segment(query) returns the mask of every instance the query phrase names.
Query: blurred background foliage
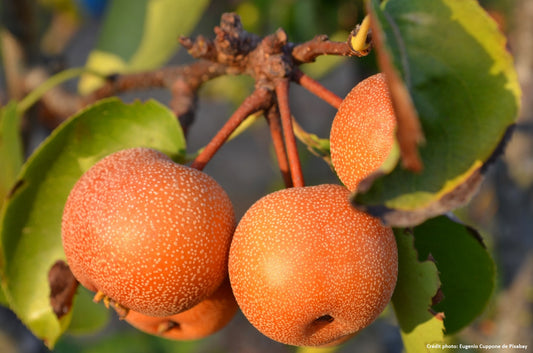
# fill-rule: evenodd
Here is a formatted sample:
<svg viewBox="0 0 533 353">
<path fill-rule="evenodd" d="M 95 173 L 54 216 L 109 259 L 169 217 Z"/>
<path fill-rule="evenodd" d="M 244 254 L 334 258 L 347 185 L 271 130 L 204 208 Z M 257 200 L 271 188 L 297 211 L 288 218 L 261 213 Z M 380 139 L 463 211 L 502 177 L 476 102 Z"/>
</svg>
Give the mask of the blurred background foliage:
<svg viewBox="0 0 533 353">
<path fill-rule="evenodd" d="M 485 314 L 473 325 L 459 333 L 455 339 L 464 343 L 503 343 L 526 344 L 533 349 L 533 137 L 533 49 L 531 41 L 533 12 L 530 0 L 482 0 L 481 4 L 493 16 L 509 39 L 509 49 L 513 52 L 523 92 L 523 109 L 515 132 L 502 159 L 496 163 L 475 199 L 466 207 L 456 212 L 458 216 L 481 231 L 498 265 L 498 288 Z M 52 75 L 66 68 L 84 66 L 90 52 L 98 43 L 111 0 L 2 0 L 0 4 L 1 27 L 0 40 L 0 107 L 10 100 L 20 100 L 27 92 L 27 77 L 22 74 L 32 68 L 43 68 Z M 235 11 L 240 15 L 245 29 L 264 36 L 282 27 L 292 42 L 308 41 L 318 34 L 326 34 L 333 39 L 343 40 L 364 15 L 363 0 L 218 0 L 209 2 L 191 35 L 200 34 L 210 37 L 223 12 Z M 173 342 L 143 334 L 118 321 L 115 315 L 104 310 L 86 311 L 73 320 L 91 320 L 97 329 L 90 332 L 76 330 L 76 321 L 72 322 L 71 330 L 59 340 L 53 352 L 129 352 L 291 352 L 296 350 L 273 342 L 256 332 L 240 314 L 223 330 L 210 338 L 195 342 Z M 224 148 L 206 169 L 228 190 L 239 216 L 261 195 L 281 185 L 263 123 L 257 123 L 245 134 Z M 203 146 L 252 88 L 254 82 L 246 77 L 221 77 L 203 86 L 197 119 L 189 136 L 189 147 L 192 151 Z M 320 57 L 315 64 L 304 65 L 304 70 L 340 96 L 344 96 L 355 83 L 377 70 L 373 54 L 361 59 L 348 59 L 336 57 Z M 369 328 L 340 348 L 337 352 L 401 352 L 403 345 L 389 309 Z M 321 137 L 327 137 L 334 109 L 295 86 L 291 93 L 291 106 L 301 125 Z M 26 329 L 9 309 L 0 307 L 0 352 L 38 353 L 50 351 Z M 23 126 L 26 156 L 51 130 L 39 122 L 42 111 L 32 109 Z M 337 181 L 326 164 L 302 149 L 302 158 L 308 183 Z M 170 97 L 168 92 L 157 91 L 123 95 L 124 100 L 153 97 L 167 104 Z M 192 59 L 182 50 L 177 50 L 165 64 L 172 65 L 188 62 Z M 64 87 L 74 93 L 77 89 L 77 82 L 68 82 Z M 243 175 L 235 175 L 232 169 L 248 165 Z"/>
</svg>

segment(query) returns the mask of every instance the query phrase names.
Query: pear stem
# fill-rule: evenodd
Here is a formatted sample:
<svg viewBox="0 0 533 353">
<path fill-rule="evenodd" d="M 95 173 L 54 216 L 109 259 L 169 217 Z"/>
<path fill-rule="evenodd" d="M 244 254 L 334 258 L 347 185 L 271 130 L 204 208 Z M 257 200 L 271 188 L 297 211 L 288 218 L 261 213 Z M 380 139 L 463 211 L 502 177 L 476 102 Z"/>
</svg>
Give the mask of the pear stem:
<svg viewBox="0 0 533 353">
<path fill-rule="evenodd" d="M 273 104 L 273 105 L 268 111 L 266 115 L 267 122 L 268 122 L 273 143 L 274 148 L 276 155 L 280 171 L 286 187 L 288 188 L 293 186 L 290 172 L 290 168 L 284 143 L 283 138 L 283 133 L 281 123 L 281 119 L 277 104 Z"/>
<path fill-rule="evenodd" d="M 289 103 L 289 79 L 281 79 L 276 83 L 275 90 L 277 98 L 285 142 L 286 146 L 292 181 L 294 187 L 304 187 L 304 182 L 303 175 L 294 132 L 292 124 L 292 120 Z"/>
<path fill-rule="evenodd" d="M 267 108 L 271 101 L 271 92 L 263 88 L 258 88 L 249 96 L 248 96 L 232 115 L 221 129 L 217 133 L 194 160 L 190 166 L 198 170 L 202 170 L 229 137 L 246 118 L 250 115 L 266 108 Z"/>
<path fill-rule="evenodd" d="M 334 93 L 329 90 L 317 81 L 313 79 L 298 69 L 295 69 L 294 77 L 293 80 L 300 85 L 336 109 L 339 109 L 341 103 L 343 99 Z"/>
</svg>

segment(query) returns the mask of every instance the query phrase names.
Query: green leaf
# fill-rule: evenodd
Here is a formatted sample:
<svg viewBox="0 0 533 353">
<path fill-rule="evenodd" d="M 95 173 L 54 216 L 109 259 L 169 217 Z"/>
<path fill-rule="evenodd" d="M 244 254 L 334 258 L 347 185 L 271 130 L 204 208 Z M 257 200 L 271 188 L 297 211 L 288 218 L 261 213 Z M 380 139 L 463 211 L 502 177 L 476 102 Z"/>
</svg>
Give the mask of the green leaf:
<svg viewBox="0 0 533 353">
<path fill-rule="evenodd" d="M 5 106 L 0 109 L 0 164 L 2 167 L 0 170 L 0 210 L 1 210 L 5 200 L 16 180 L 16 177 L 22 166 L 23 162 L 23 150 L 20 131 L 20 116 L 17 112 L 17 105 L 14 101 Z M 0 305 L 9 306 L 2 289 L 0 289 Z M 0 268 L 3 267 L 4 260 L 0 251 Z"/>
<path fill-rule="evenodd" d="M 111 317 L 111 311 L 105 307 L 102 303 L 94 303 L 92 300 L 95 294 L 81 286 L 78 286 L 77 292 L 74 301 L 72 311 L 74 314 L 68 327 L 68 333 L 77 335 L 93 333 L 106 325 Z"/>
<path fill-rule="evenodd" d="M 2 167 L 0 171 L 0 208 L 3 203 L 6 196 L 13 185 L 23 163 L 23 152 L 20 129 L 20 116 L 17 112 L 17 105 L 14 101 L 5 106 L 0 109 L 0 164 Z"/>
<path fill-rule="evenodd" d="M 520 99 L 520 90 L 512 59 L 506 48 L 505 37 L 498 31 L 496 23 L 488 16 L 475 0 L 414 0 L 410 1 L 388 0 L 382 8 L 379 1 L 373 0 L 369 2 L 370 10 L 377 22 L 375 28 L 381 34 L 383 45 L 380 49 L 388 58 L 403 81 L 411 97 L 421 123 L 426 142 L 419 150 L 424 167 L 422 173 L 411 173 L 399 165 L 389 174 L 375 180 L 370 189 L 355 195 L 354 202 L 357 207 L 380 217 L 387 223 L 394 226 L 409 226 L 419 224 L 426 219 L 442 214 L 467 202 L 481 181 L 489 163 L 498 156 L 519 111 Z"/>
<path fill-rule="evenodd" d="M 24 164 L 15 187 L 6 203 L 0 218 L 0 233 L 4 262 L 2 270 L 2 285 L 11 308 L 33 333 L 51 347 L 66 327 L 63 321 L 69 319 L 68 314 L 59 321 L 50 307 L 48 273 L 54 263 L 65 258 L 61 241 L 61 220 L 64 203 L 72 187 L 81 175 L 97 161 L 107 155 L 118 150 L 138 146 L 150 147 L 160 150 L 176 160 L 184 157 L 185 140 L 180 126 L 172 112 L 155 101 L 144 103 L 136 102 L 128 106 L 117 99 L 108 99 L 91 106 L 70 119 L 53 132 Z"/>
<path fill-rule="evenodd" d="M 471 228 L 457 222 L 446 216 L 441 216 L 430 220 L 414 228 L 415 246 L 419 252 L 419 257 L 426 258 L 431 254 L 440 273 L 441 289 L 444 297 L 442 301 L 433 306 L 434 310 L 445 314 L 444 323 L 447 334 L 453 334 L 470 324 L 475 318 L 479 316 L 487 305 L 495 285 L 495 265 L 478 232 Z"/>
<path fill-rule="evenodd" d="M 433 344 L 440 344 L 444 341 L 443 322 L 429 311 L 433 297 L 437 292 L 440 285 L 437 268 L 432 261 L 420 261 L 414 246 L 414 240 L 412 234 L 404 230 L 395 229 L 395 234 L 398 247 L 398 257 L 399 268 L 397 284 L 392 299 L 393 307 L 400 327 L 402 339 L 407 353 L 427 352 L 427 346 Z"/>
<path fill-rule="evenodd" d="M 311 153 L 316 156 L 321 158 L 333 169 L 331 158 L 330 147 L 330 143 L 329 139 L 321 138 L 314 134 L 310 133 L 306 131 L 299 125 L 294 118 L 292 122 L 293 125 L 294 133 L 297 139 L 304 144 Z"/>
<path fill-rule="evenodd" d="M 90 54 L 86 66 L 90 69 L 105 74 L 135 72 L 154 69 L 164 64 L 178 48 L 178 37 L 189 33 L 197 23 L 209 2 L 208 0 L 134 0 L 115 0 L 110 2 L 107 15 L 104 22 L 97 46 Z M 79 85 L 79 89 L 82 94 L 87 94 L 100 86 L 104 80 L 94 76 L 82 76 Z"/>
</svg>

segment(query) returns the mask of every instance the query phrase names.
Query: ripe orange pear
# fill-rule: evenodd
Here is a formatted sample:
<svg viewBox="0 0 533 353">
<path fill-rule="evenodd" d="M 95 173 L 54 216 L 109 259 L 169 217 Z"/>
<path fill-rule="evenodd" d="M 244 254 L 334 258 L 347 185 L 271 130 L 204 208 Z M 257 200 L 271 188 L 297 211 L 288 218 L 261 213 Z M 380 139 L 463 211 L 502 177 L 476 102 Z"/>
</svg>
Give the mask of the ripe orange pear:
<svg viewBox="0 0 533 353">
<path fill-rule="evenodd" d="M 82 285 L 120 306 L 151 316 L 168 316 L 189 309 L 212 294 L 227 276 L 227 257 L 235 223 L 233 207 L 227 195 L 217 182 L 203 172 L 175 163 L 161 152 L 145 148 L 136 148 L 119 151 L 99 161 L 80 178 L 71 191 L 64 208 L 62 223 L 62 239 L 67 261 L 74 275 Z"/>
<path fill-rule="evenodd" d="M 342 185 L 325 185 L 289 188 L 272 193 L 258 200 L 243 216 L 236 229 L 231 245 L 229 259 L 229 275 L 235 298 L 245 316 L 262 334 L 282 343 L 299 346 L 317 346 L 343 341 L 345 337 L 354 334 L 371 323 L 382 311 L 390 300 L 395 286 L 397 275 L 397 247 L 391 228 L 383 226 L 379 220 L 352 208 L 348 200 L 350 191 Z"/>
<path fill-rule="evenodd" d="M 393 147 L 396 124 L 395 115 L 384 74 L 380 73 L 359 82 L 344 99 L 339 108 L 332 123 L 330 134 L 330 147 L 332 164 L 339 178 L 348 189 L 355 190 L 361 181 L 379 168 L 385 161 Z"/>
<path fill-rule="evenodd" d="M 124 320 L 141 331 L 154 335 L 175 340 L 194 340 L 204 338 L 220 330 L 228 324 L 234 316 L 238 308 L 237 304 L 233 295 L 228 278 L 222 284 L 212 295 L 193 307 L 180 313 L 167 317 L 153 317 L 141 314 L 130 310 Z"/>
</svg>

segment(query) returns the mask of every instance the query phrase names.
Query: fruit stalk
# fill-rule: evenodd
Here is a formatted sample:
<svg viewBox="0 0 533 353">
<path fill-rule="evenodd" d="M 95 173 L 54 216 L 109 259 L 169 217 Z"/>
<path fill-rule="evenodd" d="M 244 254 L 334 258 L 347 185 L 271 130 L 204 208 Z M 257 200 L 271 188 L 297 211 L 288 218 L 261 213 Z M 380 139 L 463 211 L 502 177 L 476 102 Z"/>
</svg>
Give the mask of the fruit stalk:
<svg viewBox="0 0 533 353">
<path fill-rule="evenodd" d="M 292 180 L 294 187 L 300 187 L 304 186 L 304 180 L 295 137 L 292 124 L 292 120 L 289 103 L 289 83 L 288 79 L 282 79 L 277 82 L 275 88 L 283 130 Z"/>
<path fill-rule="evenodd" d="M 270 130 L 270 134 L 272 137 L 272 143 L 274 147 L 274 151 L 277 159 L 280 172 L 286 187 L 288 188 L 292 187 L 291 171 L 290 170 L 289 162 L 287 158 L 287 151 L 285 148 L 285 144 L 283 141 L 283 131 L 281 127 L 281 118 L 279 114 L 279 110 L 277 104 L 273 104 L 270 108 L 265 116 Z"/>
<path fill-rule="evenodd" d="M 329 90 L 318 82 L 307 75 L 298 69 L 299 70 L 295 70 L 294 81 L 309 91 L 329 104 L 337 110 L 342 102 L 342 98 L 337 95 Z"/>
<path fill-rule="evenodd" d="M 261 88 L 257 88 L 251 95 L 247 97 L 226 123 L 217 133 L 194 160 L 190 166 L 201 171 L 218 150 L 241 123 L 250 115 L 259 111 L 267 108 L 271 100 L 272 93 L 268 90 Z"/>
<path fill-rule="evenodd" d="M 284 143 L 283 139 L 283 135 L 281 123 L 281 119 L 278 107 L 275 103 L 268 111 L 266 115 L 267 122 L 268 122 L 273 143 L 273 144 L 277 159 L 279 168 L 283 178 L 285 186 L 288 188 L 293 186 L 290 172 L 290 168 Z"/>
</svg>

